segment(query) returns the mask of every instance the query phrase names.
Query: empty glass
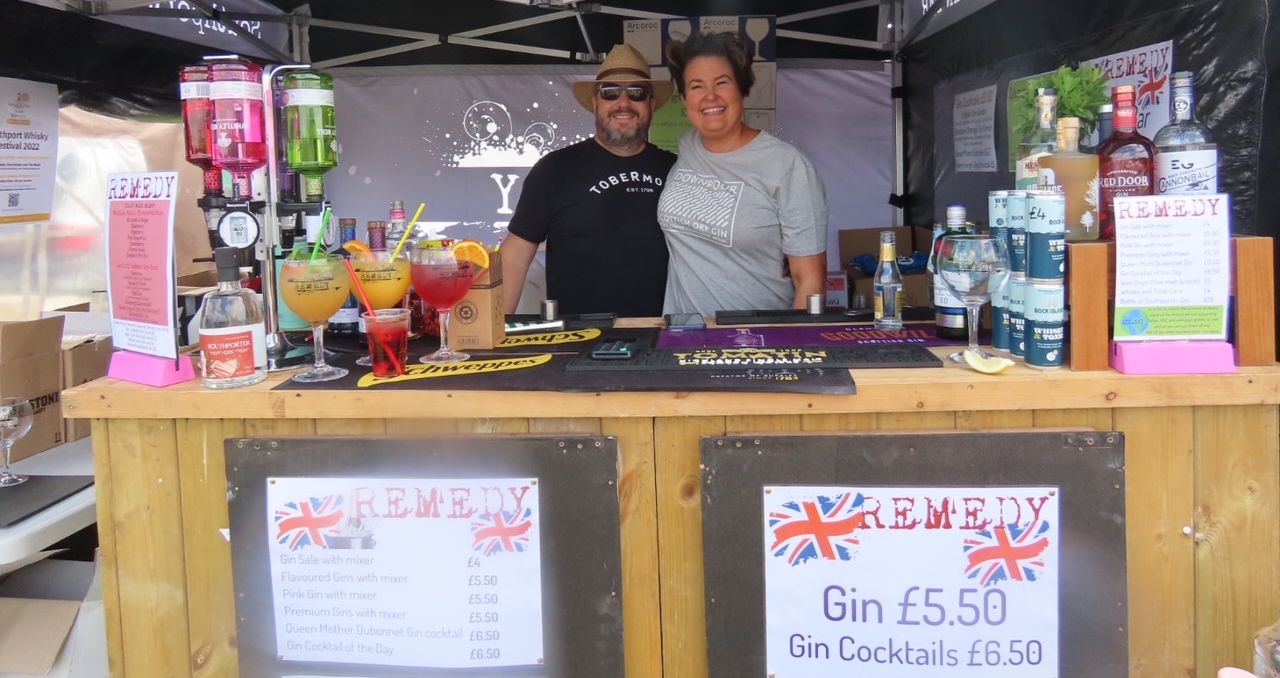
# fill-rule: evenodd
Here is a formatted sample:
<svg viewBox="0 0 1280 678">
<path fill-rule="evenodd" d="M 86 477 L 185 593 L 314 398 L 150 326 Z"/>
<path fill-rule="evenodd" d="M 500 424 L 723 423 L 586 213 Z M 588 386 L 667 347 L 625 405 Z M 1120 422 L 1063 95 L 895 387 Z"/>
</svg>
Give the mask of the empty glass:
<svg viewBox="0 0 1280 678">
<path fill-rule="evenodd" d="M 991 296 L 1005 285 L 1010 273 L 1009 255 L 1004 240 L 989 234 L 952 234 L 942 238 L 935 266 L 944 283 L 966 305 L 969 333 L 968 350 L 984 358 L 995 357 L 980 349 L 977 340 L 980 307 L 990 300 Z M 957 352 L 949 357 L 954 362 L 964 362 L 964 352 Z"/>
</svg>

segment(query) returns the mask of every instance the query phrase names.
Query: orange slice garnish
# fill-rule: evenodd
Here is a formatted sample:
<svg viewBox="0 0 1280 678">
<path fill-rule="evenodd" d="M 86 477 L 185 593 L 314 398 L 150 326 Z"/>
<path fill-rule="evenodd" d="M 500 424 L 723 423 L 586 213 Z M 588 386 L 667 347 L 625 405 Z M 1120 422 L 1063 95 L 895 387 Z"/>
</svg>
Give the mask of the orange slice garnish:
<svg viewBox="0 0 1280 678">
<path fill-rule="evenodd" d="M 372 258 L 372 250 L 364 243 L 358 240 L 350 240 L 343 243 L 342 247 L 356 259 Z"/>
<path fill-rule="evenodd" d="M 485 270 L 489 268 L 490 262 L 489 253 L 482 243 L 472 240 L 462 240 L 455 243 L 452 248 L 455 258 L 459 261 L 466 261 L 472 263 L 472 265 Z"/>
</svg>

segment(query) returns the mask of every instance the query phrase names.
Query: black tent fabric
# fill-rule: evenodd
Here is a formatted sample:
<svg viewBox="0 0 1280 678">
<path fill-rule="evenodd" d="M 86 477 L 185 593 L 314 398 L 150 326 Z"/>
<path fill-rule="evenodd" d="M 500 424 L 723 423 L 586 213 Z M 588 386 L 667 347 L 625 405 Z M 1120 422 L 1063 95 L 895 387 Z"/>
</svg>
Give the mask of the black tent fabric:
<svg viewBox="0 0 1280 678">
<path fill-rule="evenodd" d="M 1259 152 L 1263 136 L 1263 96 L 1267 80 L 1263 38 L 1268 15 L 1266 0 L 1137 0 L 1077 0 L 1067 3 L 1032 0 L 1001 0 L 949 28 L 901 51 L 905 74 L 907 223 L 927 224 L 941 218 L 947 203 L 965 202 L 979 219 L 985 219 L 986 191 L 1012 187 L 1012 172 L 956 173 L 950 150 L 950 126 L 937 124 L 940 117 L 950 120 L 951 95 L 998 82 L 997 102 L 1003 102 L 1009 81 L 1089 59 L 1168 40 L 1174 43 L 1175 70 L 1192 70 L 1198 78 L 1199 119 L 1210 127 L 1221 150 L 1220 189 L 1233 195 L 1235 233 L 1271 235 L 1277 225 L 1260 217 L 1259 192 L 1265 193 L 1259 170 L 1260 160 L 1275 153 Z M 1005 158 L 1008 142 L 996 132 L 997 157 Z M 1002 104 L 996 105 L 996 130 L 1004 129 L 1006 122 Z"/>
</svg>

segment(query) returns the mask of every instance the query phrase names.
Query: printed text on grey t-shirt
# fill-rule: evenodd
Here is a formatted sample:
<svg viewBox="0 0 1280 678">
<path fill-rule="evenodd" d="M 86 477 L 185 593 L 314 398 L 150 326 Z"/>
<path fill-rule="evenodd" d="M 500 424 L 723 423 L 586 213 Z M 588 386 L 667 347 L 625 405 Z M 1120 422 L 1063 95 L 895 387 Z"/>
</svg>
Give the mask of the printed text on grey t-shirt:
<svg viewBox="0 0 1280 678">
<path fill-rule="evenodd" d="M 745 183 L 723 181 L 714 176 L 703 175 L 687 170 L 677 170 L 672 174 L 665 189 L 664 200 L 664 215 L 671 221 L 664 225 L 665 230 L 686 233 L 725 246 L 732 246 L 735 216 Z"/>
</svg>

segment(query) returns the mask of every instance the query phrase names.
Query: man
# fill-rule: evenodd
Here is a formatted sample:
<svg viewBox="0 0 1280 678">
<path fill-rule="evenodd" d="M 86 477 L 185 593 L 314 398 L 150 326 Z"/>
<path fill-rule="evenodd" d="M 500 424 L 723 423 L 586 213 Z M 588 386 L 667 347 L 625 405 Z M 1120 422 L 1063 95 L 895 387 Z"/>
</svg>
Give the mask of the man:
<svg viewBox="0 0 1280 678">
<path fill-rule="evenodd" d="M 547 297 L 558 301 L 562 314 L 613 312 L 621 316 L 660 316 L 666 284 L 668 253 L 663 235 L 656 221 L 656 206 L 675 156 L 646 141 L 653 112 L 670 98 L 672 83 L 652 80 L 646 60 L 631 46 L 618 45 L 607 56 L 594 79 L 575 82 L 572 90 L 579 103 L 595 114 L 596 136 L 546 155 L 536 163 L 524 181 L 521 196 L 501 248 L 506 285 L 505 313 L 515 312 L 530 264 L 540 243 L 546 242 Z"/>
</svg>

